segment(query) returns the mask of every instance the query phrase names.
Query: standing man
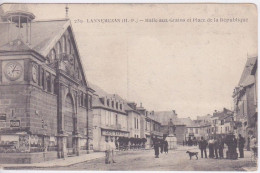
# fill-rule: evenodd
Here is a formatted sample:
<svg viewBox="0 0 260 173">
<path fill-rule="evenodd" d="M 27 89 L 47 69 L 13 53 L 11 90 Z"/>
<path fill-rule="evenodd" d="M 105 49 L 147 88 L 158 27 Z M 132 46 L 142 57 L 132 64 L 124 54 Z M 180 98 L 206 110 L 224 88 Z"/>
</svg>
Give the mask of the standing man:
<svg viewBox="0 0 260 173">
<path fill-rule="evenodd" d="M 201 136 L 201 140 L 199 142 L 199 148 L 201 151 L 201 158 L 203 158 L 203 151 L 205 155 L 205 158 L 207 158 L 207 153 L 206 148 L 208 144 L 206 140 L 202 137 Z"/>
<path fill-rule="evenodd" d="M 164 149 L 164 140 L 162 139 L 160 139 L 160 145 L 161 153 L 163 153 Z"/>
<path fill-rule="evenodd" d="M 214 146 L 215 158 L 218 159 L 218 151 L 219 147 L 218 149 L 219 145 L 219 142 L 217 138 L 215 136 L 214 139 Z"/>
<path fill-rule="evenodd" d="M 158 139 L 157 140 L 157 135 L 153 140 L 154 149 L 155 153 L 155 158 L 159 158 L 159 147 L 160 143 Z"/>
<path fill-rule="evenodd" d="M 238 145 L 240 156 L 239 158 L 244 158 L 244 149 L 245 139 L 240 135 L 242 134 L 239 134 Z"/>
<path fill-rule="evenodd" d="M 106 140 L 105 147 L 106 147 L 105 154 L 106 158 L 105 156 L 105 164 L 110 164 L 110 144 L 108 140 L 108 138 L 106 135 L 105 142 Z"/>
<path fill-rule="evenodd" d="M 114 160 L 115 151 L 116 147 L 114 141 L 113 143 L 113 139 L 111 135 L 110 149 L 111 157 L 109 158 L 111 158 L 110 162 L 112 163 L 116 163 Z"/>
<path fill-rule="evenodd" d="M 224 141 L 221 135 L 219 138 L 219 148 L 218 146 L 219 150 L 219 156 L 221 159 L 225 157 L 223 155 L 224 145 Z"/>
</svg>

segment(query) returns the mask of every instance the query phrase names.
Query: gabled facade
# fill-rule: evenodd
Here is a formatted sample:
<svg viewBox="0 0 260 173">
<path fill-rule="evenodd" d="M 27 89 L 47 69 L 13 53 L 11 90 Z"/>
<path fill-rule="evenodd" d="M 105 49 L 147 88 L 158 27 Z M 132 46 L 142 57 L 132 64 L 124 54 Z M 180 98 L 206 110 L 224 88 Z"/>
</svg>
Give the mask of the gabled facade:
<svg viewBox="0 0 260 173">
<path fill-rule="evenodd" d="M 93 91 L 88 85 L 78 50 L 70 21 L 69 19 L 41 21 L 33 21 L 34 15 L 26 11 L 22 11 L 19 4 L 14 4 L 12 11 L 5 11 L 4 22 L 0 23 L 0 92 L 0 106 L 1 120 L 0 125 L 1 143 L 11 143 L 16 150 L 16 153 L 35 152 L 39 154 L 24 155 L 26 157 L 23 162 L 39 162 L 44 159 L 41 153 L 45 150 L 47 159 L 62 158 L 67 157 L 67 155 L 78 155 L 88 150 L 92 150 L 93 143 L 92 124 L 92 99 Z M 14 160 L 15 163 L 19 162 Z"/>
</svg>

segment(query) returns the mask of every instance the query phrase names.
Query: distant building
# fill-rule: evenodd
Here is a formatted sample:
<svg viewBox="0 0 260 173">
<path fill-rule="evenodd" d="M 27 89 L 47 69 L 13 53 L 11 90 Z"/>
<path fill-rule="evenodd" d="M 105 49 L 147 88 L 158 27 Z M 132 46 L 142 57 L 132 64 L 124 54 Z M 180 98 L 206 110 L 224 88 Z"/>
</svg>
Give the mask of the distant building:
<svg viewBox="0 0 260 173">
<path fill-rule="evenodd" d="M 138 111 L 136 105 L 137 107 L 137 104 L 133 102 L 128 102 L 125 106 L 125 111 L 127 112 L 128 118 L 128 124 L 130 135 L 130 137 L 139 138 L 141 138 L 141 134 L 143 134 L 143 132 L 141 132 L 141 120 L 142 114 Z M 143 130 L 143 127 L 142 128 Z"/>
<path fill-rule="evenodd" d="M 225 108 L 223 108 L 223 111 L 217 111 L 213 113 L 212 120 L 212 126 L 211 135 L 222 134 L 220 135 L 224 135 L 235 132 L 234 131 L 234 115 L 233 111 L 229 110 Z"/>
</svg>

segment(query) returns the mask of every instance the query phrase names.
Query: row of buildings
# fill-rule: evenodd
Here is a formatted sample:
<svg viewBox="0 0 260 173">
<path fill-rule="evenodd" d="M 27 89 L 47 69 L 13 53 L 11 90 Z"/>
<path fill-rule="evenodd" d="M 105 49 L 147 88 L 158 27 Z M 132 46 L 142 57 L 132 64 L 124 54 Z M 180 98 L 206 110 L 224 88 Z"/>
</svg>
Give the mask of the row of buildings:
<svg viewBox="0 0 260 173">
<path fill-rule="evenodd" d="M 187 129 L 185 137 L 186 139 L 196 137 L 194 138 L 207 137 L 217 135 L 225 135 L 231 133 L 235 134 L 237 137 L 240 133 L 246 140 L 246 146 L 249 147 L 249 139 L 251 135 L 258 137 L 258 111 L 257 107 L 258 93 L 257 63 L 258 57 L 251 57 L 246 59 L 247 60 L 239 81 L 233 92 L 232 96 L 234 105 L 233 110 L 229 110 L 225 108 L 220 111 L 216 111 L 211 115 L 202 116 L 198 116 L 196 120 L 189 119 L 185 124 Z"/>
<path fill-rule="evenodd" d="M 161 138 L 168 133 L 168 124 L 171 118 L 174 122 L 177 117 L 175 111 L 162 112 L 148 111 L 143 107 L 123 99 L 119 96 L 115 94 L 109 94 L 87 81 L 82 64 L 82 58 L 79 53 L 71 22 L 68 18 L 55 20 L 35 20 L 35 15 L 28 10 L 26 4 L 13 4 L 10 9 L 5 11 L 0 7 L 0 129 L 0 163 L 25 163 L 38 162 L 71 156 L 75 156 L 92 151 L 103 151 L 105 139 L 110 138 L 116 140 L 120 137 L 137 138 L 146 138 L 146 148 L 150 148 L 152 144 L 151 136 L 156 136 Z M 184 138 L 184 125 L 179 125 L 175 132 L 181 142 Z"/>
<path fill-rule="evenodd" d="M 234 128 L 234 112 L 225 108 L 222 109 L 224 110 L 219 111 L 215 110 L 215 111 L 211 116 L 210 114 L 203 116 L 198 116 L 196 120 L 190 120 L 190 122 L 186 123 L 186 132 L 185 136 L 186 140 L 190 138 L 194 138 L 199 139 L 203 137 L 207 139 L 212 136 L 212 137 L 220 135 L 223 136 L 233 132 Z"/>
<path fill-rule="evenodd" d="M 162 138 L 168 135 L 170 122 L 172 121 L 175 135 L 179 144 L 191 137 L 209 136 L 215 134 L 227 133 L 233 130 L 235 121 L 236 127 L 241 121 L 241 129 L 236 130 L 257 134 L 257 125 L 256 121 L 257 115 L 256 103 L 257 99 L 257 74 L 256 59 L 249 62 L 241 78 L 241 86 L 235 90 L 234 97 L 236 107 L 235 112 L 225 109 L 219 112 L 215 112 L 211 115 L 200 117 L 193 121 L 189 118 L 178 118 L 176 111 L 160 111 L 146 110 L 143 106 L 124 99 L 116 94 L 110 94 L 87 81 L 82 64 L 82 58 L 79 53 L 71 22 L 68 18 L 56 20 L 48 20 L 36 21 L 33 13 L 29 12 L 25 4 L 13 4 L 9 10 L 3 11 L 0 7 L 0 138 L 0 163 L 27 163 L 38 162 L 71 156 L 75 156 L 92 151 L 103 151 L 106 138 L 117 140 L 121 137 L 146 139 L 146 148 L 152 148 L 152 136 Z M 252 84 L 252 76 L 255 82 Z"/>
</svg>

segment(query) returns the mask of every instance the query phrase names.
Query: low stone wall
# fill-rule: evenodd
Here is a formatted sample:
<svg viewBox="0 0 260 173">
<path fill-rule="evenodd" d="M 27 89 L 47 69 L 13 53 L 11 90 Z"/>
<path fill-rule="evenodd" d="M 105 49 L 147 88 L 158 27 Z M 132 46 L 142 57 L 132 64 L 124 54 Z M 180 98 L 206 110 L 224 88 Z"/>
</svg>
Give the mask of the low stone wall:
<svg viewBox="0 0 260 173">
<path fill-rule="evenodd" d="M 45 152 L 47 153 L 41 152 L 37 152 L 39 153 L 1 153 L 0 156 L 0 163 L 3 164 L 22 164 L 35 163 L 47 161 L 57 159 L 57 152 Z"/>
</svg>

